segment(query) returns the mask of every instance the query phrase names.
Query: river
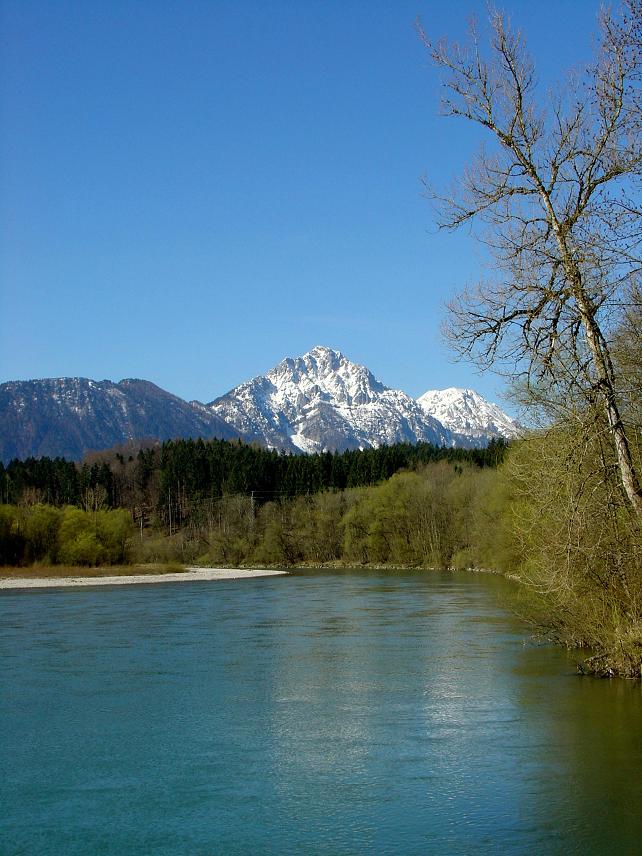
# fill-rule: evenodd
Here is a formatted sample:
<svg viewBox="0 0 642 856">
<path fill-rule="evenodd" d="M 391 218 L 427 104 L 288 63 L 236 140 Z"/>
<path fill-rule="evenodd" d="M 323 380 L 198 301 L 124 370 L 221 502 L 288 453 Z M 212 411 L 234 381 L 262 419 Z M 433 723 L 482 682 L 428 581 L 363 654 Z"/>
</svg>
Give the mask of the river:
<svg viewBox="0 0 642 856">
<path fill-rule="evenodd" d="M 642 690 L 639 683 L 577 677 L 573 658 L 561 649 L 530 643 L 527 628 L 509 610 L 512 583 L 494 576 L 453 573 L 319 571 L 269 579 L 95 589 L 6 592 L 0 596 L 0 854 L 21 854 L 190 854 L 538 854 L 639 854 L 642 840 Z"/>
</svg>

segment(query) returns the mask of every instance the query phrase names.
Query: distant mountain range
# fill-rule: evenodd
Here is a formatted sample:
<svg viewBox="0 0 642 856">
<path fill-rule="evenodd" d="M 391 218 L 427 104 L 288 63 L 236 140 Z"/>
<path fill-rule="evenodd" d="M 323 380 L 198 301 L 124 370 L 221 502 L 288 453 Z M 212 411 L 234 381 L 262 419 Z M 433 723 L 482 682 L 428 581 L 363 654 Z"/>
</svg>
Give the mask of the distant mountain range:
<svg viewBox="0 0 642 856">
<path fill-rule="evenodd" d="M 255 377 L 208 404 L 185 401 L 144 380 L 95 381 L 79 377 L 10 382 L 0 385 L 0 456 L 4 462 L 16 457 L 62 456 L 79 460 L 87 451 L 103 449 L 132 440 L 192 437 L 232 439 L 240 438 L 292 453 L 365 448 L 401 442 L 467 446 L 484 445 L 496 437 L 514 438 L 521 428 L 508 415 L 473 391 L 464 389 L 430 390 L 415 401 L 404 392 L 386 387 L 366 368 L 352 362 L 339 352 L 319 345 L 301 357 L 285 359 L 265 375 Z"/>
<path fill-rule="evenodd" d="M 108 380 L 98 381 L 82 378 L 60 378 L 3 383 L 0 387 L 0 456 L 5 463 L 15 457 L 20 458 L 48 456 L 80 459 L 87 451 L 104 449 L 131 440 L 155 439 L 164 440 L 177 437 L 238 438 L 239 434 L 205 406 L 195 402 L 189 403 L 144 380 L 128 379 L 115 383 Z"/>
</svg>

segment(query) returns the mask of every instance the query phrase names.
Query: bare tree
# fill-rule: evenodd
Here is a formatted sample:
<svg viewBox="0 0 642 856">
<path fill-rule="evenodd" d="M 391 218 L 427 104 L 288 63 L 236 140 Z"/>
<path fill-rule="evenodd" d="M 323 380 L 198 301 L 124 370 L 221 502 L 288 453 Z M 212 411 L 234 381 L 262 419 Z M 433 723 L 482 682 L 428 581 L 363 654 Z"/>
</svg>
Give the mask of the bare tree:
<svg viewBox="0 0 642 856">
<path fill-rule="evenodd" d="M 475 24 L 466 45 L 431 42 L 419 26 L 421 37 L 434 63 L 444 73 L 442 105 L 445 114 L 464 118 L 485 129 L 494 145 L 482 150 L 449 195 L 431 193 L 441 211 L 441 227 L 452 228 L 479 219 L 489 227 L 482 238 L 493 248 L 496 277 L 460 294 L 449 306 L 449 335 L 457 351 L 485 366 L 512 366 L 512 371 L 523 375 L 529 388 L 554 391 L 559 399 L 598 402 L 606 421 L 623 488 L 634 513 L 642 519 L 642 489 L 634 466 L 627 427 L 621 414 L 616 373 L 609 340 L 621 317 L 621 308 L 641 267 L 642 224 L 640 194 L 642 174 L 641 0 L 629 0 L 621 14 L 601 13 L 599 51 L 592 65 L 573 75 L 555 93 L 541 94 L 522 36 L 501 13 L 492 11 L 490 48 L 483 50 Z"/>
</svg>

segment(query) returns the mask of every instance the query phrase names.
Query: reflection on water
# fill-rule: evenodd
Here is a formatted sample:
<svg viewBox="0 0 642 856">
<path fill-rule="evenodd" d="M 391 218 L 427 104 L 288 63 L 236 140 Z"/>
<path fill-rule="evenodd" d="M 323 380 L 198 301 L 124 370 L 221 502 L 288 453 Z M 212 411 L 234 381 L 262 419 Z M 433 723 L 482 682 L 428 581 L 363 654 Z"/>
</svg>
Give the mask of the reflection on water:
<svg viewBox="0 0 642 856">
<path fill-rule="evenodd" d="M 511 585 L 502 579 L 461 574 L 322 572 L 276 579 L 4 595 L 0 599 L 0 650 L 3 673 L 0 706 L 2 853 L 103 854 L 367 853 L 468 854 L 479 853 L 576 854 L 637 853 L 641 836 L 642 698 L 640 684 L 576 678 L 572 661 L 559 649 L 525 645 L 525 629 L 500 605 Z"/>
</svg>

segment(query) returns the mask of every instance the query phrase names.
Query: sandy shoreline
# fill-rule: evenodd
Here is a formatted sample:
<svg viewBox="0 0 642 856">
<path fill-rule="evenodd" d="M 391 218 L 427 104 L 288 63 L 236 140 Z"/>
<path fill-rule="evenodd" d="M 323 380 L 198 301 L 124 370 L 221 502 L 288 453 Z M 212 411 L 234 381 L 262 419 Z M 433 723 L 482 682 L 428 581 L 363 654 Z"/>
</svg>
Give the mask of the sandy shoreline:
<svg viewBox="0 0 642 856">
<path fill-rule="evenodd" d="M 284 570 L 250 569 L 188 568 L 185 572 L 173 573 L 146 574 L 115 576 L 43 578 L 10 578 L 0 579 L 0 589 L 19 589 L 109 586 L 116 585 L 155 584 L 163 583 L 208 581 L 264 577 L 287 574 Z"/>
</svg>

